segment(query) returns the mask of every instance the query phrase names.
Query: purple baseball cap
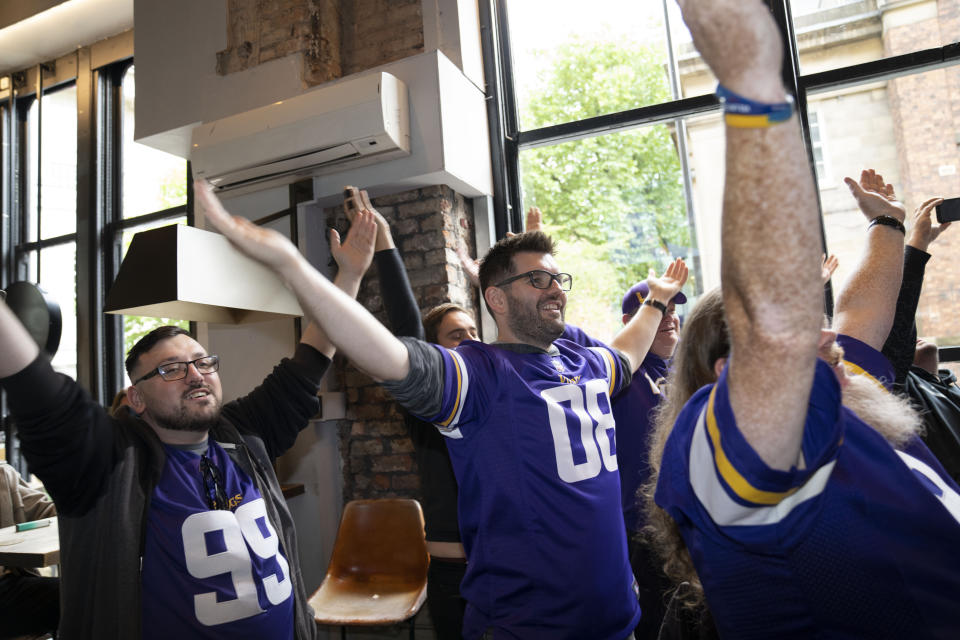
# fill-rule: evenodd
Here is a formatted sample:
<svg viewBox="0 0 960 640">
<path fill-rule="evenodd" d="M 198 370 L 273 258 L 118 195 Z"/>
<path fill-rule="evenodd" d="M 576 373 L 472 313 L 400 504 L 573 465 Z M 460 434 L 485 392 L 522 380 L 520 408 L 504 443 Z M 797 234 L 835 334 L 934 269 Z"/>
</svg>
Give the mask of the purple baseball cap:
<svg viewBox="0 0 960 640">
<path fill-rule="evenodd" d="M 648 285 L 645 280 L 639 282 L 630 288 L 623 297 L 622 308 L 622 313 L 627 315 L 632 314 L 637 310 L 650 293 Z M 687 302 L 687 298 L 683 292 L 679 292 L 670 300 L 677 304 L 683 304 Z"/>
</svg>

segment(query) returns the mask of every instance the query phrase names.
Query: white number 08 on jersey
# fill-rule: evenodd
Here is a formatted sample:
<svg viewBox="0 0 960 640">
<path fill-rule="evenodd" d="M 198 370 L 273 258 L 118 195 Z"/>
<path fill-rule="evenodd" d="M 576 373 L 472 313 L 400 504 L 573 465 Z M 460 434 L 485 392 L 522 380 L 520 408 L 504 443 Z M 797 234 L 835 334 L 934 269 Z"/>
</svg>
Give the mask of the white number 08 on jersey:
<svg viewBox="0 0 960 640">
<path fill-rule="evenodd" d="M 618 467 L 615 452 L 615 438 L 611 443 L 611 437 L 615 422 L 612 414 L 603 412 L 598 398 L 605 397 L 605 406 L 610 407 L 606 381 L 597 379 L 587 381 L 583 387 L 570 384 L 555 387 L 541 391 L 541 396 L 546 401 L 555 450 L 558 473 L 563 482 L 572 483 L 595 477 L 604 468 L 608 471 L 617 471 Z M 579 421 L 579 438 L 586 458 L 584 462 L 575 463 L 573 449 L 567 424 L 567 413 L 563 406 L 564 401 L 569 403 L 569 409 Z"/>
</svg>

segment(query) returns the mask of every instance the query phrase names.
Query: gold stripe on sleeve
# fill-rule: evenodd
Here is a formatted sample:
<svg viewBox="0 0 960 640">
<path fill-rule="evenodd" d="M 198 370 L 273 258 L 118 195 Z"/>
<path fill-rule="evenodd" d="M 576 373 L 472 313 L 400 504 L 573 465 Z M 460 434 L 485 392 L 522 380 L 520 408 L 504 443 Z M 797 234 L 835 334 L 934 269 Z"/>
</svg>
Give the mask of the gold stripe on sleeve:
<svg viewBox="0 0 960 640">
<path fill-rule="evenodd" d="M 723 450 L 719 431 L 714 412 L 714 402 L 717 386 L 713 387 L 709 398 L 706 416 L 706 424 L 708 433 L 713 445 L 715 466 L 723 479 L 740 498 L 753 504 L 775 505 L 797 491 L 800 487 L 795 487 L 785 492 L 772 492 L 759 489 L 751 485 L 730 462 Z"/>
</svg>

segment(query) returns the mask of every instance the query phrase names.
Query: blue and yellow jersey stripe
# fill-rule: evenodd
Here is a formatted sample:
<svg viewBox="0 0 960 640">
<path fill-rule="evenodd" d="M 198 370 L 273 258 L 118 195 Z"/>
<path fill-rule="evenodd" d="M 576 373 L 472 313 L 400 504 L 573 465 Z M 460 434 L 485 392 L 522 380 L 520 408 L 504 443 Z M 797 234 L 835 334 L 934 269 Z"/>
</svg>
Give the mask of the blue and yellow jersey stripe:
<svg viewBox="0 0 960 640">
<path fill-rule="evenodd" d="M 609 383 L 608 388 L 609 396 L 612 398 L 618 387 L 619 380 L 617 376 L 617 371 L 616 364 L 613 353 L 609 349 L 601 347 L 590 347 L 591 350 L 603 356 L 604 363 L 607 370 Z"/>
<path fill-rule="evenodd" d="M 710 394 L 706 411 L 706 428 L 713 447 L 714 463 L 718 472 L 726 483 L 737 496 L 743 500 L 754 504 L 775 505 L 797 491 L 798 487 L 782 492 L 767 491 L 754 487 L 735 467 L 730 461 L 723 449 L 721 436 L 714 411 L 714 405 L 717 388 L 715 385 Z"/>
<path fill-rule="evenodd" d="M 465 365 L 460 355 L 453 350 L 447 349 L 454 370 L 456 382 L 455 394 L 453 400 L 453 405 L 446 418 L 435 423 L 439 428 L 449 428 L 452 423 L 459 418 L 468 388 L 469 377 L 468 377 Z"/>
<path fill-rule="evenodd" d="M 845 359 L 841 362 L 854 374 L 864 376 L 884 391 L 889 393 L 889 391 L 885 385 L 877 378 L 862 367 L 851 361 Z"/>
</svg>

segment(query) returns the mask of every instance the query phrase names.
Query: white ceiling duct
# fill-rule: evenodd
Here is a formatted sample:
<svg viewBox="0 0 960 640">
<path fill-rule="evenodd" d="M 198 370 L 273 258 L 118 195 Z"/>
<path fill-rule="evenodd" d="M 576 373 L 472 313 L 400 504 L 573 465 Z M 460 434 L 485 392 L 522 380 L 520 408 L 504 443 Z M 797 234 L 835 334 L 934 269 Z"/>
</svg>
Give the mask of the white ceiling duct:
<svg viewBox="0 0 960 640">
<path fill-rule="evenodd" d="M 236 324 L 261 321 L 279 317 L 300 317 L 303 313 L 294 295 L 274 272 L 241 254 L 222 235 L 182 225 L 172 225 L 138 233 L 134 237 L 106 299 L 105 313 L 171 318 L 193 321 Z"/>
</svg>

